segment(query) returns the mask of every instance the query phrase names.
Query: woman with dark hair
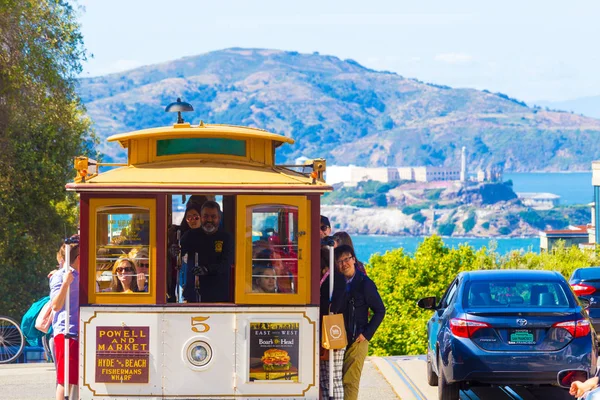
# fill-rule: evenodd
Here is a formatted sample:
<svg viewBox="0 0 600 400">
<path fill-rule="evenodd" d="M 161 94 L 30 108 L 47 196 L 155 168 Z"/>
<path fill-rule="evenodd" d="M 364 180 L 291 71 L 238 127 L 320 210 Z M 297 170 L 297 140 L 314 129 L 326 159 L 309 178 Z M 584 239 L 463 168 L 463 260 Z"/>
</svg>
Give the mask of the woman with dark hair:
<svg viewBox="0 0 600 400">
<path fill-rule="evenodd" d="M 171 253 L 171 265 L 173 265 L 175 272 L 175 277 L 172 279 L 178 283 L 171 283 L 175 286 L 175 292 L 174 301 L 178 299 L 180 303 L 183 302 L 183 289 L 185 286 L 187 278 L 191 275 L 187 269 L 188 262 L 193 263 L 194 260 L 188 260 L 182 257 L 180 269 L 177 272 L 177 259 L 180 251 L 184 251 L 179 247 L 176 236 L 172 238 Z M 191 197 L 179 228 L 179 241 L 183 244 L 182 240 L 185 233 L 190 231 L 199 229 L 201 226 L 201 204 L 191 202 Z"/>
<path fill-rule="evenodd" d="M 343 231 L 340 231 L 333 234 L 333 238 L 335 242 L 335 247 L 338 247 L 342 245 L 348 245 L 354 250 L 353 242 L 349 234 Z M 358 270 L 366 275 L 366 270 L 363 263 L 356 258 L 356 267 Z"/>
<path fill-rule="evenodd" d="M 282 256 L 280 252 L 272 249 L 273 248 L 267 248 L 262 250 L 257 254 L 256 259 L 259 262 L 267 262 L 273 268 L 277 284 L 277 293 L 296 293 L 296 284 L 297 274 L 290 268 L 289 261 L 285 262 L 282 260 Z"/>
<path fill-rule="evenodd" d="M 348 245 L 342 245 L 335 248 L 335 266 L 344 277 L 346 284 L 345 288 L 347 300 L 347 305 L 344 317 L 349 344 L 344 357 L 343 376 L 344 400 L 357 400 L 361 373 L 368 350 L 368 342 L 373 336 L 385 316 L 385 307 L 373 281 L 356 268 L 356 259 L 354 249 Z M 369 320 L 369 311 L 373 312 Z"/>
<path fill-rule="evenodd" d="M 258 265 L 253 268 L 253 274 L 252 291 L 255 293 L 277 293 L 277 281 L 275 276 L 275 272 L 272 266 L 265 264 L 261 265 Z"/>
</svg>

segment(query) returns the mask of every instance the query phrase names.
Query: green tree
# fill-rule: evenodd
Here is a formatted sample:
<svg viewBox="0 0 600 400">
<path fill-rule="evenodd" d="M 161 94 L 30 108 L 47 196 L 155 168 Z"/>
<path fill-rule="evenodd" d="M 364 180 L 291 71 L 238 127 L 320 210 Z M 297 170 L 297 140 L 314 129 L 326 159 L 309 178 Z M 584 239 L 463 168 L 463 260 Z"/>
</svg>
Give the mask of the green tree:
<svg viewBox="0 0 600 400">
<path fill-rule="evenodd" d="M 406 254 L 402 248 L 387 252 L 383 255 L 376 254 L 371 257 L 368 267 L 368 275 L 375 283 L 387 309 L 386 316 L 370 343 L 370 352 L 375 355 L 398 355 L 425 354 L 427 346 L 426 324 L 433 312 L 417 308 L 416 303 L 421 297 L 436 296 L 439 300 L 452 280 L 462 271 L 488 269 L 542 269 L 560 272 L 565 278 L 569 277 L 574 269 L 600 264 L 600 245 L 595 249 L 580 249 L 576 246 L 565 247 L 564 242 L 557 244 L 553 251 L 540 253 L 516 251 L 500 256 L 496 251 L 497 244 L 493 242 L 477 251 L 467 245 L 462 245 L 457 248 L 447 248 L 439 236 L 432 236 L 419 245 L 413 256 Z"/>
<path fill-rule="evenodd" d="M 469 212 L 468 218 L 463 221 L 462 225 L 465 233 L 469 232 L 475 227 L 476 223 L 476 216 L 475 212 L 471 211 L 472 212 Z"/>
<path fill-rule="evenodd" d="M 403 248 L 387 252 L 383 255 L 375 254 L 370 258 L 368 273 L 375 283 L 386 307 L 386 317 L 370 343 L 370 352 L 375 355 L 410 354 L 425 354 L 426 346 L 426 322 L 431 316 L 431 312 L 416 307 L 418 299 L 429 296 L 441 297 L 448 285 L 459 271 L 473 269 L 477 255 L 470 246 L 461 246 L 457 249 L 450 249 L 444 245 L 439 235 L 427 238 L 417 249 L 413 257 L 404 253 Z"/>
<path fill-rule="evenodd" d="M 0 311 L 19 319 L 33 301 L 48 293 L 47 272 L 56 265 L 55 255 L 63 235 L 75 233 L 74 196 L 65 197 L 64 185 L 73 176 L 72 165 L 74 155 L 89 152 L 95 139 L 90 130 L 90 124 L 75 92 L 76 78 L 81 70 L 80 60 L 86 59 L 82 38 L 73 8 L 67 2 L 46 0 L 3 0 L 0 4 L 0 146 L 2 152 L 0 159 L 0 286 L 6 289 L 0 299 Z"/>
</svg>

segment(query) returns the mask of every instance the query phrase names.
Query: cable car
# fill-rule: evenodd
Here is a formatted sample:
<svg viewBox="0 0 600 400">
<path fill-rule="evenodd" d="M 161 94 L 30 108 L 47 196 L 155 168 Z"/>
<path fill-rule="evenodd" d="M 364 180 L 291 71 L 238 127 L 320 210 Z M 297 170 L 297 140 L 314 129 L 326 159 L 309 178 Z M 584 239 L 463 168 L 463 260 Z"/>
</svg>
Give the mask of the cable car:
<svg viewBox="0 0 600 400">
<path fill-rule="evenodd" d="M 319 398 L 319 363 L 320 195 L 333 189 L 324 182 L 325 160 L 315 159 L 302 166 L 276 165 L 275 154 L 280 147 L 294 144 L 293 139 L 256 128 L 201 123 L 194 126 L 181 119 L 181 112 L 192 108 L 179 100 L 166 108 L 180 113 L 175 125 L 113 135 L 107 141 L 119 143 L 127 152 L 127 163 L 101 173 L 97 170 L 100 164 L 83 157 L 76 158 L 77 178 L 66 187 L 80 195 L 80 275 L 79 394 L 81 399 L 163 398 L 168 399 L 221 399 Z M 194 260 L 182 254 L 178 242 L 186 204 L 194 197 L 219 203 L 220 222 L 218 229 L 228 234 L 232 242 L 232 263 L 222 275 L 223 298 L 216 303 L 201 297 L 182 298 L 181 291 Z M 255 282 L 266 274 L 255 267 L 266 264 L 274 281 L 268 290 L 259 289 Z M 210 286 L 205 275 L 193 275 L 200 292 Z M 139 282 L 142 273 L 143 284 L 130 285 L 125 282 Z M 225 251 L 215 243 L 214 252 Z"/>
</svg>

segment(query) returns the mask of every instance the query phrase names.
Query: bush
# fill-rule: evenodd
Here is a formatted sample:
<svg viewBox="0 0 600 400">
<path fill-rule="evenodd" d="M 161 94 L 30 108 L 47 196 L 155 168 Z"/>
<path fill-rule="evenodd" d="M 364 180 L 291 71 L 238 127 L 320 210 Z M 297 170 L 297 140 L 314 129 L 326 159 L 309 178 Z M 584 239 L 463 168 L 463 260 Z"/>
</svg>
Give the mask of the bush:
<svg viewBox="0 0 600 400">
<path fill-rule="evenodd" d="M 411 354 L 426 354 L 426 324 L 431 315 L 430 312 L 416 307 L 416 303 L 421 297 L 434 296 L 440 298 L 448 285 L 458 272 L 473 268 L 475 254 L 470 246 L 462 246 L 455 250 L 445 247 L 439 236 L 428 237 L 417 249 L 413 258 L 405 253 L 402 248 L 387 252 L 383 255 L 375 254 L 370 258 L 368 273 L 375 283 L 386 307 L 386 317 L 370 342 L 370 353 L 374 355 Z"/>
<path fill-rule="evenodd" d="M 350 201 L 350 205 L 355 207 L 364 208 L 368 208 L 372 207 L 372 204 L 369 202 L 364 200 L 358 199 L 353 199 Z"/>
<path fill-rule="evenodd" d="M 530 210 L 531 211 L 526 211 L 518 213 L 521 219 L 521 220 L 534 227 L 541 230 L 545 229 L 546 225 L 546 223 L 544 220 L 536 211 Z"/>
<path fill-rule="evenodd" d="M 382 193 L 378 193 L 380 194 L 375 195 L 372 200 L 373 200 L 373 204 L 378 207 L 387 207 L 388 204 L 386 195 Z"/>
<path fill-rule="evenodd" d="M 405 215 L 411 215 L 413 214 L 429 207 L 429 203 L 422 203 L 420 204 L 410 205 L 403 208 L 402 211 Z"/>
<path fill-rule="evenodd" d="M 430 190 L 426 191 L 425 196 L 428 199 L 434 201 L 439 199 L 441 195 L 441 193 L 445 190 L 443 189 L 432 189 L 434 190 Z"/>
<path fill-rule="evenodd" d="M 463 221 L 462 225 L 465 232 L 466 233 L 470 232 L 475 226 L 476 224 L 476 216 L 474 212 L 469 213 L 469 214 L 468 218 Z"/>
<path fill-rule="evenodd" d="M 430 311 L 418 308 L 415 303 L 422 297 L 435 296 L 439 299 L 459 272 L 463 271 L 483 269 L 540 269 L 558 271 L 567 279 L 576 268 L 600 264 L 600 246 L 593 250 L 582 250 L 575 246 L 568 248 L 560 241 L 551 253 L 515 252 L 502 256 L 496 254 L 494 243 L 477 251 L 465 244 L 452 249 L 445 246 L 441 238 L 435 235 L 424 240 L 419 246 L 413 256 L 406 254 L 402 248 L 387 252 L 383 255 L 375 254 L 371 257 L 367 267 L 369 276 L 375 283 L 386 307 L 386 316 L 370 343 L 370 354 L 381 356 L 426 354 L 427 346 L 426 325 L 432 314 Z"/>
<path fill-rule="evenodd" d="M 454 231 L 456 227 L 454 223 L 450 222 L 451 223 L 440 224 L 438 227 L 438 234 L 442 236 L 451 236 Z"/>
<path fill-rule="evenodd" d="M 504 226 L 499 228 L 498 231 L 501 235 L 509 235 L 512 231 L 510 227 Z"/>
<path fill-rule="evenodd" d="M 416 212 L 412 217 L 412 219 L 420 224 L 423 224 L 427 219 L 424 215 L 419 212 Z"/>
</svg>

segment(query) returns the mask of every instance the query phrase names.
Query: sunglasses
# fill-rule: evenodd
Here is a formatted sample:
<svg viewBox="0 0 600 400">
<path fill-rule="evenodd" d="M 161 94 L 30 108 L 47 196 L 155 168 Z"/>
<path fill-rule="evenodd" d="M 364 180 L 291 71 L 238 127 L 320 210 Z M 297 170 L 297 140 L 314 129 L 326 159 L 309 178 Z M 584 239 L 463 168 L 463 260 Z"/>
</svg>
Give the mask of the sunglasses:
<svg viewBox="0 0 600 400">
<path fill-rule="evenodd" d="M 149 264 L 147 263 L 141 263 L 140 262 L 139 267 L 144 268 L 149 268 Z"/>
<path fill-rule="evenodd" d="M 329 227 L 330 226 L 323 225 L 321 227 L 320 225 L 320 230 L 322 231 L 326 231 Z"/>
<path fill-rule="evenodd" d="M 116 270 L 116 272 L 120 273 L 123 272 L 129 272 L 133 271 L 133 268 L 129 267 L 117 267 Z"/>
<path fill-rule="evenodd" d="M 188 221 L 193 220 L 199 220 L 201 217 L 199 215 L 195 214 L 196 215 L 191 215 L 186 217 L 187 222 Z"/>
</svg>

